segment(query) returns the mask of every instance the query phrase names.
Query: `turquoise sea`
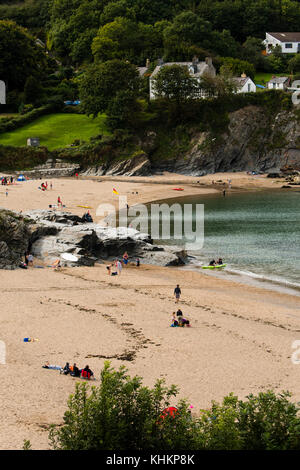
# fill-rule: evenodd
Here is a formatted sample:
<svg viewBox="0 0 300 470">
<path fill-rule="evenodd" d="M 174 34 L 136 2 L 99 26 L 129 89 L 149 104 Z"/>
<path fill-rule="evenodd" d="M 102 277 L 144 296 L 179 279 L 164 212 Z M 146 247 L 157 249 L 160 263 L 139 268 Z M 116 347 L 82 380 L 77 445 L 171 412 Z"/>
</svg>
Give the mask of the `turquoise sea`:
<svg viewBox="0 0 300 470">
<path fill-rule="evenodd" d="M 195 197 L 181 198 L 171 201 L 182 204 L 204 204 L 204 244 L 202 249 L 188 252 L 191 256 L 189 268 L 198 269 L 208 275 L 216 275 L 243 281 L 278 286 L 287 289 L 291 289 L 300 295 L 300 190 L 288 191 L 229 193 L 224 198 L 221 194 Z M 201 266 L 221 256 L 228 266 L 221 272 L 204 271 Z M 158 244 L 167 243 L 180 245 L 179 241 L 155 240 Z M 193 220 L 195 217 L 195 211 L 193 211 Z"/>
</svg>

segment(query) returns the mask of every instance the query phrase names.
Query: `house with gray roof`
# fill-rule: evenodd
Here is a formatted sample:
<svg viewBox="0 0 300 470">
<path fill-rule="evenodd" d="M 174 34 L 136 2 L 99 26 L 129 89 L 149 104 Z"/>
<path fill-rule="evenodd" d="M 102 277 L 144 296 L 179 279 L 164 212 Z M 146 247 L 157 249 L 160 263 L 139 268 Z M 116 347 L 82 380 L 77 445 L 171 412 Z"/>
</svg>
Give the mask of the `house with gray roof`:
<svg viewBox="0 0 300 470">
<path fill-rule="evenodd" d="M 204 74 L 214 77 L 216 76 L 216 70 L 212 63 L 212 59 L 208 56 L 205 61 L 201 62 L 195 57 L 191 62 L 172 62 L 164 63 L 161 59 L 158 64 L 155 68 L 153 72 L 150 77 L 149 83 L 150 91 L 150 99 L 155 99 L 154 80 L 157 74 L 158 74 L 162 67 L 166 67 L 174 65 L 178 65 L 180 66 L 187 67 L 189 71 L 191 76 L 195 78 L 200 82 L 201 78 Z"/>
<path fill-rule="evenodd" d="M 275 77 L 275 76 L 271 78 L 271 79 L 267 84 L 268 89 L 286 90 L 289 87 L 290 83 L 290 78 L 288 77 Z"/>
<path fill-rule="evenodd" d="M 236 86 L 236 93 L 243 93 L 256 92 L 256 86 L 255 84 L 250 77 L 248 77 L 244 74 L 242 74 L 241 77 L 233 77 L 233 81 Z"/>
<path fill-rule="evenodd" d="M 292 53 L 294 54 L 300 52 L 300 32 L 266 32 L 266 37 L 263 43 L 265 45 L 267 54 L 270 54 L 275 47 L 278 46 L 281 48 L 281 52 L 286 54 L 288 53 Z"/>
</svg>

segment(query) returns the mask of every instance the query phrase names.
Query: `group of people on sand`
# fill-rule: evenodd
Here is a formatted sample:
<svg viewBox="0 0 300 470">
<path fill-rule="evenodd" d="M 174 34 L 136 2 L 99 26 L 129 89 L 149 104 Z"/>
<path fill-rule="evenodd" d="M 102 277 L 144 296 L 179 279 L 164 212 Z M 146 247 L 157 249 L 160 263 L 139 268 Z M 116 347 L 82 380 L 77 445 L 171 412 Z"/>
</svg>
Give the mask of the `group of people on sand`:
<svg viewBox="0 0 300 470">
<path fill-rule="evenodd" d="M 14 182 L 14 177 L 12 176 L 10 177 L 2 177 L 1 180 L 1 185 L 7 186 L 7 185 L 15 183 Z"/>
<path fill-rule="evenodd" d="M 188 319 L 184 318 L 183 313 L 181 310 L 182 309 L 178 309 L 176 313 L 176 315 L 174 311 L 173 314 L 171 326 L 172 327 L 191 327 L 190 322 Z"/>
<path fill-rule="evenodd" d="M 107 266 L 106 265 L 107 272 L 109 276 L 121 275 L 121 274 L 123 267 L 126 267 L 129 261 L 129 257 L 127 252 L 126 251 L 123 255 L 122 259 L 116 258 L 112 263 Z M 136 257 L 136 266 L 139 267 L 140 265 L 140 259 Z"/>
<path fill-rule="evenodd" d="M 41 183 L 40 188 L 43 192 L 44 191 L 48 190 L 48 183 L 47 180 L 44 184 L 44 182 Z M 50 184 L 50 188 L 52 191 L 52 181 Z"/>
<path fill-rule="evenodd" d="M 209 266 L 218 266 L 223 265 L 223 261 L 222 258 L 219 258 L 216 262 L 214 259 L 210 261 Z"/>
<path fill-rule="evenodd" d="M 89 368 L 89 365 L 86 365 L 85 368 L 80 369 L 78 368 L 76 363 L 75 363 L 71 366 L 69 362 L 66 362 L 66 363 L 64 367 L 62 367 L 58 365 L 51 365 L 48 360 L 42 367 L 46 369 L 59 370 L 60 370 L 60 373 L 65 375 L 69 375 L 73 377 L 80 377 L 88 379 L 91 379 L 94 375 L 93 371 Z"/>
</svg>

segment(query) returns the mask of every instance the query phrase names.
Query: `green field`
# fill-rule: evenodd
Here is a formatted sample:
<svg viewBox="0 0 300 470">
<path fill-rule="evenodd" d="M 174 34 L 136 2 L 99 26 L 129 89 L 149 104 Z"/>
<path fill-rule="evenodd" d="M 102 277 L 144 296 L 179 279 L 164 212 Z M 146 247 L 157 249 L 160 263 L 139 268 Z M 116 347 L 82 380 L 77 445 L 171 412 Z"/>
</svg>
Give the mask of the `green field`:
<svg viewBox="0 0 300 470">
<path fill-rule="evenodd" d="M 274 76 L 278 77 L 283 76 L 288 76 L 288 73 L 284 74 L 285 73 L 271 73 L 259 72 L 255 74 L 254 78 L 254 82 L 255 84 L 259 84 L 265 86 L 268 81 Z"/>
<path fill-rule="evenodd" d="M 0 134 L 0 145 L 7 145 L 19 147 L 27 145 L 27 138 L 32 137 L 36 137 L 40 138 L 40 145 L 45 146 L 50 150 L 67 147 L 75 141 L 73 140 L 88 141 L 92 137 L 101 134 L 110 134 L 105 125 L 105 115 L 101 115 L 94 119 L 85 115 L 75 114 L 65 114 L 60 113 L 43 116 L 35 121 L 11 132 Z"/>
</svg>

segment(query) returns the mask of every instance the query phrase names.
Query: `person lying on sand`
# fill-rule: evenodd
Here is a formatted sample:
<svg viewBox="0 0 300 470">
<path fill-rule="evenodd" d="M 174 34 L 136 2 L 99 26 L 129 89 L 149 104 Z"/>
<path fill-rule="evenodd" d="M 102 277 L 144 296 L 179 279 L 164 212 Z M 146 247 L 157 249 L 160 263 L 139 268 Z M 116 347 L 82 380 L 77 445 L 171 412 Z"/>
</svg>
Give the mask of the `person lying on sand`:
<svg viewBox="0 0 300 470">
<path fill-rule="evenodd" d="M 43 368 L 55 370 L 61 370 L 62 368 L 61 366 L 57 365 L 51 365 L 48 360 L 42 367 Z"/>
</svg>

